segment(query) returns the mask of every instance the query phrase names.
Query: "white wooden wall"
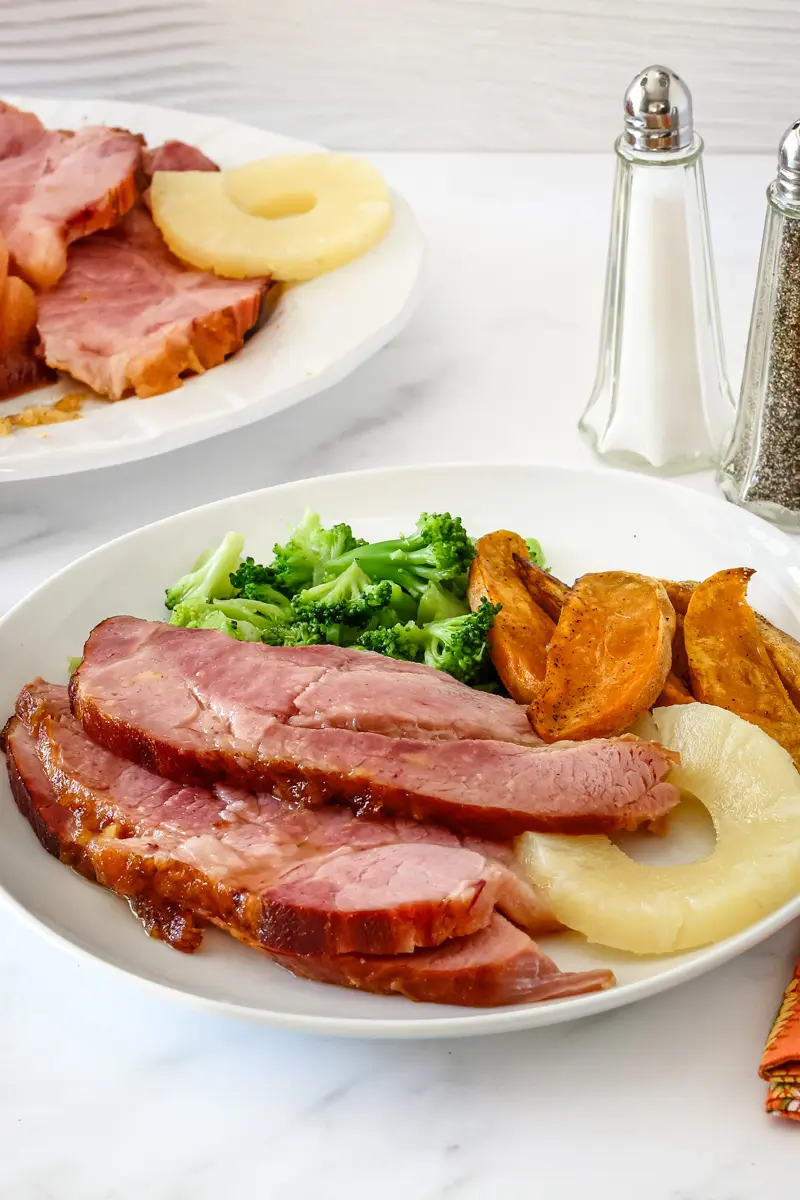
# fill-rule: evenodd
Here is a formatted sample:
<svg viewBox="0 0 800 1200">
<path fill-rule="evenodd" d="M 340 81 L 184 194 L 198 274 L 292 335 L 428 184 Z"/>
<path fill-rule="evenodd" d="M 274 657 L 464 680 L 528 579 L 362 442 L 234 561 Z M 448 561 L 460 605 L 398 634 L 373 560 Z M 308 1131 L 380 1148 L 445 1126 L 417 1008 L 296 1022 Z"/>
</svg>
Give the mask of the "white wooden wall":
<svg viewBox="0 0 800 1200">
<path fill-rule="evenodd" d="M 784 128 L 800 113 L 800 0 L 349 0 L 51 0 L 0 0 L 0 90 L 149 100 L 230 115 L 336 147 L 397 149 L 604 150 L 616 134 L 622 92 L 634 72 L 651 61 L 663 61 L 683 73 L 694 93 L 697 123 L 711 149 L 750 151 L 772 150 Z"/>
</svg>

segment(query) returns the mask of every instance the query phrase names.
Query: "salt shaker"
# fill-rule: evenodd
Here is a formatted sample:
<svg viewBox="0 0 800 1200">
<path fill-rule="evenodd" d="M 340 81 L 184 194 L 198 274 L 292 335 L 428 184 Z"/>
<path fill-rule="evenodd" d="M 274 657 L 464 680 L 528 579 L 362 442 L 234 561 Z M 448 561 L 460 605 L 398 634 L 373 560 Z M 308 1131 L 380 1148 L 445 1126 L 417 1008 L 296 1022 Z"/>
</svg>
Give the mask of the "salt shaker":
<svg viewBox="0 0 800 1200">
<path fill-rule="evenodd" d="M 625 95 L 623 132 L 616 142 L 617 167 L 598 365 L 592 394 L 579 426 L 598 454 L 612 464 L 664 474 L 701 469 L 718 461 L 720 448 L 733 423 L 734 405 L 725 367 L 702 162 L 703 141 L 693 128 L 691 94 L 682 80 L 665 66 L 652 66 L 636 75 Z"/>
<path fill-rule="evenodd" d="M 777 176 L 767 189 L 767 209 L 739 403 L 733 435 L 718 472 L 718 483 L 728 499 L 788 529 L 800 530 L 800 119 L 785 132 L 779 147 Z"/>
</svg>

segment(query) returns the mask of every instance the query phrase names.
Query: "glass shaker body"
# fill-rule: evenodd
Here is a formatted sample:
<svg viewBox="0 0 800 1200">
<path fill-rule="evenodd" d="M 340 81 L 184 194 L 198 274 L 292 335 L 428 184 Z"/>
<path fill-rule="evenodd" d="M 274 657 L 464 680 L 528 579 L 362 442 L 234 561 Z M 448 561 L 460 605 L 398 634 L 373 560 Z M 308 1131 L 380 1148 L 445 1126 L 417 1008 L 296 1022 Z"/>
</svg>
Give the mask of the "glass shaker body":
<svg viewBox="0 0 800 1200">
<path fill-rule="evenodd" d="M 768 203 L 736 424 L 718 473 L 718 484 L 728 499 L 774 523 L 800 531 L 800 204 L 783 203 L 776 198 L 774 182 L 767 191 Z"/>
<path fill-rule="evenodd" d="M 696 133 L 686 150 L 636 152 L 620 137 L 615 146 L 618 160 L 598 365 L 593 392 L 579 425 L 597 453 L 612 464 L 662 474 L 699 470 L 716 462 L 733 420 L 734 407 L 725 367 L 702 162 L 702 141 Z"/>
</svg>

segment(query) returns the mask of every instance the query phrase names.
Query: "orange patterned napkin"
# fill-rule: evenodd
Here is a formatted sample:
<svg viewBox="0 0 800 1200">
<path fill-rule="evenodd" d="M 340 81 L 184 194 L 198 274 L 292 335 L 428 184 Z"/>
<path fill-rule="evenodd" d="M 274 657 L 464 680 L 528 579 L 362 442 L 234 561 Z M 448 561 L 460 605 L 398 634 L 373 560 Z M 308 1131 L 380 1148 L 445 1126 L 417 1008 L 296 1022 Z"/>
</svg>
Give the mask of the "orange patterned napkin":
<svg viewBox="0 0 800 1200">
<path fill-rule="evenodd" d="M 767 1041 L 760 1068 L 760 1077 L 770 1084 L 765 1108 L 768 1113 L 800 1121 L 800 958 L 793 976 L 786 989 L 781 1006 Z"/>
</svg>

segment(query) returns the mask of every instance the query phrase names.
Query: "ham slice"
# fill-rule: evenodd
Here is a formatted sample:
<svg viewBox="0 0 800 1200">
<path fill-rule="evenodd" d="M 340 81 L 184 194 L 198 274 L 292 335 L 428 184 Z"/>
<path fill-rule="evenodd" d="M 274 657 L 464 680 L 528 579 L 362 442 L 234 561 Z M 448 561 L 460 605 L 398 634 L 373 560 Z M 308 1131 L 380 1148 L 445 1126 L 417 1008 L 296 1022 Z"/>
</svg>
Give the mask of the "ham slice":
<svg viewBox="0 0 800 1200">
<path fill-rule="evenodd" d="M 79 805 L 84 832 L 114 826 L 118 833 L 84 845 L 99 877 L 115 883 L 124 878 L 129 894 L 145 892 L 178 904 L 187 902 L 239 936 L 268 948 L 302 953 L 359 951 L 378 953 L 406 952 L 485 927 L 495 906 L 530 928 L 553 927 L 553 921 L 536 891 L 508 864 L 513 861 L 507 847 L 463 842 L 447 831 L 410 822 L 362 821 L 343 809 L 291 810 L 271 794 L 254 795 L 219 785 L 212 789 L 177 786 L 123 760 L 91 742 L 69 711 L 66 689 L 36 681 L 21 692 L 18 707 L 35 738 L 49 779 L 68 806 Z"/>
<path fill-rule="evenodd" d="M 36 116 L 0 102 L 0 230 L 18 272 L 39 288 L 49 288 L 58 281 L 67 269 L 67 245 L 95 231 L 110 228 L 134 205 L 138 195 L 136 175 L 140 165 L 141 140 L 130 132 L 93 126 L 76 132 L 46 130 Z"/>
<path fill-rule="evenodd" d="M 126 819 L 107 824 L 131 795 L 131 773 L 145 774 L 122 763 L 114 768 L 104 750 L 96 755 L 66 714 L 64 690 L 38 683 L 21 706 L 32 726 L 15 717 L 7 726 L 5 741 L 9 776 L 16 803 L 47 850 L 88 877 L 125 896 L 150 933 L 189 953 L 199 946 L 203 920 L 210 919 L 250 945 L 265 948 L 260 925 L 251 923 L 254 896 L 240 893 L 233 913 L 224 918 L 217 906 L 206 907 L 203 891 L 184 866 L 184 894 L 178 902 L 163 889 L 176 860 L 152 838 L 160 835 L 152 828 L 147 836 L 120 837 Z M 451 937 L 438 947 L 400 954 L 300 953 L 270 946 L 267 952 L 274 961 L 303 977 L 421 1001 L 480 1006 L 547 1000 L 599 990 L 614 985 L 613 973 L 603 970 L 572 974 L 562 973 L 528 936 L 497 913 L 493 913 L 476 933 Z M 165 809 L 162 782 L 151 778 L 149 799 L 169 815 L 161 830 L 175 832 L 183 805 L 190 821 L 203 820 L 197 798 L 172 796 Z M 411 864 L 420 844 L 412 839 L 405 848 Z M 376 950 L 380 943 L 380 923 L 374 928 Z M 103 833 L 95 832 L 99 822 L 106 821 Z M 367 830 L 380 826 L 355 821 Z M 97 790 L 105 796 L 97 803 Z"/>
<path fill-rule="evenodd" d="M 612 833 L 657 819 L 678 803 L 678 788 L 665 780 L 672 756 L 657 744 L 630 737 L 551 745 L 529 744 L 515 717 L 522 712 L 510 702 L 485 697 L 427 666 L 398 663 L 377 654 L 326 646 L 285 648 L 238 642 L 219 632 L 187 629 L 117 616 L 96 626 L 86 644 L 82 663 L 70 682 L 73 708 L 90 737 L 115 752 L 180 782 L 209 784 L 220 780 L 255 790 L 274 790 L 285 799 L 314 803 L 345 802 L 361 813 L 382 813 L 435 821 L 462 832 L 504 840 L 523 832 Z"/>
<path fill-rule="evenodd" d="M 451 939 L 438 948 L 392 957 L 346 955 L 335 957 L 300 958 L 296 956 L 276 955 L 274 959 L 295 973 L 306 978 L 381 994 L 398 994 L 415 1001 L 476 1007 L 492 1007 L 512 1004 L 549 1001 L 608 989 L 616 983 L 613 973 L 605 969 L 576 973 L 565 973 L 524 933 L 499 914 L 495 914 L 487 927 L 472 936 Z"/>
<path fill-rule="evenodd" d="M 151 150 L 145 149 L 142 155 L 142 164 L 145 176 L 149 182 L 156 171 L 180 172 L 185 171 L 219 171 L 218 165 L 196 147 L 178 140 L 170 140 Z"/>
<path fill-rule="evenodd" d="M 183 374 L 208 370 L 242 347 L 247 332 L 257 323 L 267 285 L 264 280 L 228 281 L 186 266 L 171 254 L 143 204 L 135 207 L 115 229 L 85 239 L 71 249 L 67 270 L 57 285 L 39 299 L 39 329 L 48 365 L 68 372 L 98 392 L 115 400 L 132 391 L 142 398 L 181 387 Z"/>
</svg>

